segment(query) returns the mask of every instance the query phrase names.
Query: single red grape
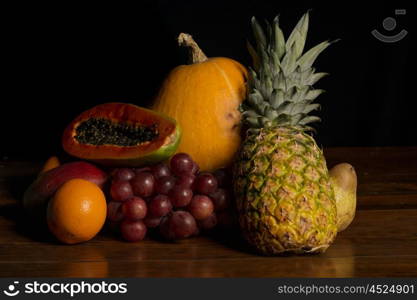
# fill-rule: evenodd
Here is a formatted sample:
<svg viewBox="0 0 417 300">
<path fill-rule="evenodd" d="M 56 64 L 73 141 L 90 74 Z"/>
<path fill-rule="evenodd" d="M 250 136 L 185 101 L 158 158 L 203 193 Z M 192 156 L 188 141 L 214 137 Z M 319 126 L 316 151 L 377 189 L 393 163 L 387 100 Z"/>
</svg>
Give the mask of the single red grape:
<svg viewBox="0 0 417 300">
<path fill-rule="evenodd" d="M 135 173 L 132 169 L 124 168 L 119 168 L 121 169 L 116 169 L 113 174 L 113 180 L 116 181 L 129 181 L 133 178 L 135 177 Z"/>
<path fill-rule="evenodd" d="M 170 190 L 169 195 L 172 203 L 174 207 L 183 207 L 187 206 L 190 202 L 192 198 L 193 194 L 192 190 L 189 188 L 181 186 L 175 186 Z"/>
<path fill-rule="evenodd" d="M 212 199 L 214 206 L 215 210 L 218 211 L 224 210 L 228 208 L 230 203 L 230 196 L 229 192 L 222 188 L 217 189 L 217 190 L 210 194 L 210 198 Z"/>
<path fill-rule="evenodd" d="M 202 194 L 208 195 L 213 192 L 217 189 L 217 179 L 210 173 L 204 172 L 206 173 L 200 173 L 195 180 L 193 186 L 194 189 L 197 193 Z"/>
<path fill-rule="evenodd" d="M 171 174 L 169 167 L 164 163 L 160 163 L 155 165 L 150 168 L 153 175 L 156 179 L 167 176 L 170 176 Z"/>
<path fill-rule="evenodd" d="M 133 188 L 133 193 L 137 196 L 144 197 L 148 197 L 152 195 L 154 191 L 155 180 L 153 176 L 150 172 L 143 171 L 136 174 L 135 178 L 134 178 L 130 181 Z"/>
<path fill-rule="evenodd" d="M 122 220 L 124 216 L 122 211 L 121 208 L 121 202 L 111 201 L 107 203 L 107 219 L 112 222 L 118 222 Z"/>
<path fill-rule="evenodd" d="M 168 194 L 169 191 L 173 188 L 176 183 L 176 179 L 172 176 L 164 176 L 157 179 L 155 185 L 155 193 L 160 194 Z"/>
<path fill-rule="evenodd" d="M 202 220 L 209 217 L 213 212 L 214 211 L 214 207 L 213 203 L 210 198 L 204 195 L 194 195 L 190 203 L 187 208 L 196 220 Z"/>
<path fill-rule="evenodd" d="M 142 221 L 138 221 L 124 220 L 120 225 L 120 231 L 123 238 L 127 241 L 132 242 L 136 242 L 144 239 L 145 235 L 146 235 L 147 229 L 145 225 Z"/>
<path fill-rule="evenodd" d="M 133 196 L 122 204 L 122 211 L 125 218 L 132 221 L 137 220 L 143 219 L 146 215 L 147 211 L 147 205 L 145 201 L 142 198 Z"/>
<path fill-rule="evenodd" d="M 168 238 L 172 238 L 177 239 L 186 238 L 194 234 L 196 231 L 197 224 L 193 216 L 189 212 L 183 211 L 175 211 L 169 216 L 167 221 L 168 231 Z"/>
<path fill-rule="evenodd" d="M 184 175 L 177 179 L 176 184 L 176 185 L 186 187 L 191 188 L 195 179 L 195 176 L 193 175 Z"/>
<path fill-rule="evenodd" d="M 198 221 L 198 227 L 204 230 L 208 230 L 214 228 L 217 224 L 217 217 L 215 213 L 213 213 L 208 217 L 202 220 Z"/>
<path fill-rule="evenodd" d="M 113 181 L 111 187 L 110 192 L 111 196 L 114 201 L 124 201 L 133 196 L 133 193 L 131 184 L 127 181 Z"/>
<path fill-rule="evenodd" d="M 176 175 L 179 176 L 192 173 L 194 168 L 194 163 L 190 156 L 188 154 L 182 153 L 178 153 L 171 158 L 170 164 L 172 172 Z"/>
<path fill-rule="evenodd" d="M 168 196 L 164 195 L 158 195 L 153 198 L 149 204 L 149 213 L 154 217 L 161 217 L 167 215 L 172 209 L 172 205 L 170 200 Z"/>
</svg>

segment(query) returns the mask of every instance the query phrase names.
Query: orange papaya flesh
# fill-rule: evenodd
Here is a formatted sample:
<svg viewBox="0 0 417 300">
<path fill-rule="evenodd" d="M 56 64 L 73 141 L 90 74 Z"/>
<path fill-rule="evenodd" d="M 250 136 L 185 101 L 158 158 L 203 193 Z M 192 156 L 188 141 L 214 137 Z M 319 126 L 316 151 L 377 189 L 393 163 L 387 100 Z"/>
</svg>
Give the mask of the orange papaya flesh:
<svg viewBox="0 0 417 300">
<path fill-rule="evenodd" d="M 62 139 L 62 144 L 65 151 L 72 156 L 110 166 L 127 166 L 134 167 L 158 162 L 169 158 L 178 147 L 181 135 L 180 127 L 176 121 L 160 113 L 131 104 L 121 103 L 104 103 L 82 113 L 69 124 L 65 130 Z"/>
</svg>

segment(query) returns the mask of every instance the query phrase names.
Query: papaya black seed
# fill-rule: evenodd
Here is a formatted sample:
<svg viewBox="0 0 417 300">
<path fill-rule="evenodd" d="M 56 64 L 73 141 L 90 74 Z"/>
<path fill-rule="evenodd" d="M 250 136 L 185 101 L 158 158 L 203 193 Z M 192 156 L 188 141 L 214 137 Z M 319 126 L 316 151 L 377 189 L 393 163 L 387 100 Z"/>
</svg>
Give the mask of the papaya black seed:
<svg viewBox="0 0 417 300">
<path fill-rule="evenodd" d="M 148 126 L 140 126 L 127 123 L 123 123 L 113 122 L 110 120 L 102 118 L 92 118 L 82 122 L 77 126 L 75 138 L 80 144 L 103 145 L 130 146 L 136 146 L 146 142 L 151 141 L 158 137 L 159 133 L 156 124 Z"/>
</svg>

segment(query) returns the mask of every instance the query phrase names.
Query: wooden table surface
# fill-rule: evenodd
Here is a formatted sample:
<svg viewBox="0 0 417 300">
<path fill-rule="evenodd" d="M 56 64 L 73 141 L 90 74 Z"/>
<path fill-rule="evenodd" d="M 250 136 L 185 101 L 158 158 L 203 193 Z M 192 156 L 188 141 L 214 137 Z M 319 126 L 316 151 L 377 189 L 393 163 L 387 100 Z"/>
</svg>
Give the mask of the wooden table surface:
<svg viewBox="0 0 417 300">
<path fill-rule="evenodd" d="M 235 277 L 412 277 L 417 276 L 417 146 L 404 148 L 338 148 L 324 149 L 329 167 L 341 162 L 349 162 L 355 166 L 358 176 L 358 209 L 355 219 L 349 228 L 338 235 L 335 242 L 324 254 L 316 255 L 276 257 L 264 257 L 251 253 L 236 232 L 232 232 L 193 238 L 174 243 L 168 243 L 150 239 L 137 243 L 125 243 L 105 231 L 89 242 L 71 246 L 58 244 L 48 235 L 35 233 L 26 223 L 17 204 L 25 188 L 39 168 L 39 163 L 19 162 L 1 162 L 0 167 L 0 277 L 39 277 Z"/>
</svg>

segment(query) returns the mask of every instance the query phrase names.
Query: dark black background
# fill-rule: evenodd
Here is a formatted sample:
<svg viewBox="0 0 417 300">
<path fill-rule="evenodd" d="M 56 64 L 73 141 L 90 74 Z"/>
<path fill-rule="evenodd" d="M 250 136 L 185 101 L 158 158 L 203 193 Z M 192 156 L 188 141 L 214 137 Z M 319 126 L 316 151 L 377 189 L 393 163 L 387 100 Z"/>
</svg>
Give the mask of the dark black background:
<svg viewBox="0 0 417 300">
<path fill-rule="evenodd" d="M 8 53 L 3 57 L 6 67 L 1 109 L 1 159 L 32 159 L 45 158 L 60 151 L 60 137 L 64 128 L 77 114 L 97 104 L 112 101 L 130 102 L 140 105 L 148 105 L 166 74 L 174 67 L 187 61 L 185 53 L 177 47 L 175 39 L 179 32 L 191 33 L 208 56 L 227 56 L 249 66 L 250 60 L 245 45 L 246 38 L 250 36 L 249 19 L 254 15 L 261 19 L 271 19 L 277 14 L 281 14 L 281 26 L 287 36 L 303 13 L 312 7 L 309 35 L 306 46 L 308 48 L 326 39 L 342 39 L 322 53 L 316 63 L 316 69 L 332 74 L 315 85 L 328 91 L 317 99 L 323 106 L 319 113 L 324 121 L 317 125 L 317 140 L 321 146 L 364 146 L 417 145 L 416 114 L 412 107 L 417 100 L 413 92 L 415 88 L 415 11 L 411 6 L 392 1 L 391 5 L 344 2 L 318 6 L 308 2 L 297 2 L 299 6 L 279 1 L 164 1 L 140 2 L 130 5 L 118 3 L 92 5 L 68 3 L 12 7 L 3 11 L 7 20 L 4 28 L 3 47 Z M 370 34 L 374 28 L 387 35 L 394 35 L 404 28 L 409 32 L 405 39 L 393 44 L 381 43 Z M 397 20 L 397 28 L 388 33 L 382 26 L 383 19 L 390 16 Z M 394 16 L 394 8 L 407 8 L 407 16 Z"/>
</svg>

